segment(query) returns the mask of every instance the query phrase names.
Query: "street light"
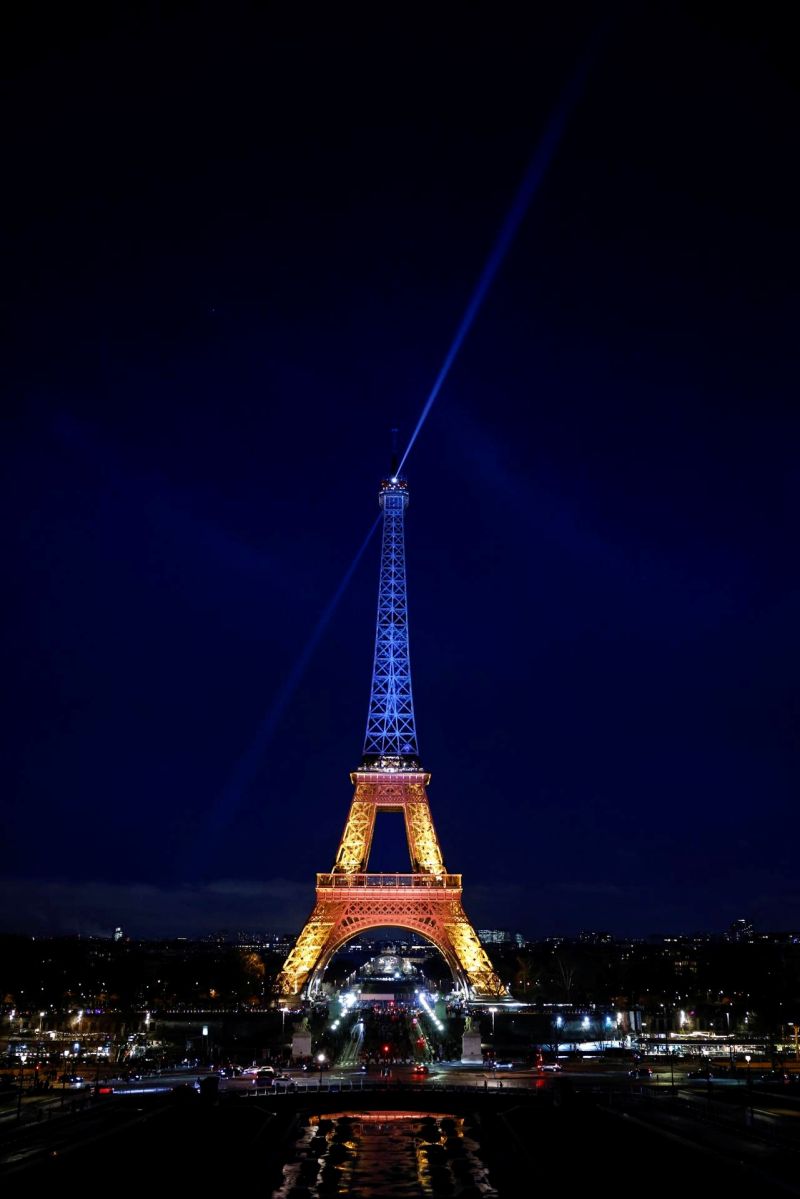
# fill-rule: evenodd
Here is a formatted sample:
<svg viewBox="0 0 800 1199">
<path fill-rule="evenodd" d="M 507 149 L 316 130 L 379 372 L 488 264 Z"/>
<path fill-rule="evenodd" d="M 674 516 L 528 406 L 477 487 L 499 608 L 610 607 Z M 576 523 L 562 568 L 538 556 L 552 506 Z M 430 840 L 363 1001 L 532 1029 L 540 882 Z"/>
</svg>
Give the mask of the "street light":
<svg viewBox="0 0 800 1199">
<path fill-rule="evenodd" d="M 67 1069 L 70 1052 L 69 1050 L 64 1050 L 62 1056 L 63 1059 L 62 1064 L 63 1072 L 61 1078 L 62 1086 L 60 1100 L 61 1106 L 63 1107 L 67 1082 L 68 1073 Z"/>
<path fill-rule="evenodd" d="M 18 1122 L 21 1118 L 22 1096 L 24 1084 L 24 1060 L 21 1052 L 19 1055 L 19 1090 L 16 1115 Z"/>
<path fill-rule="evenodd" d="M 747 1100 L 746 1123 L 751 1124 L 753 1119 L 752 1098 L 750 1066 L 751 1058 L 751 1054 L 745 1054 L 745 1060 L 747 1064 Z"/>
</svg>

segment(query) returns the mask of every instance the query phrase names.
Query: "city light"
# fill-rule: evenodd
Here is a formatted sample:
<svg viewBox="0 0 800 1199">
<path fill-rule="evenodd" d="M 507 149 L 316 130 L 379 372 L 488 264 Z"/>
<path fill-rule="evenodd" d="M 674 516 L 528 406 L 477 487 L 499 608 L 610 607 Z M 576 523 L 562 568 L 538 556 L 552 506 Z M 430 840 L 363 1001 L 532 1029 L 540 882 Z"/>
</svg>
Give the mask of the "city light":
<svg viewBox="0 0 800 1199">
<path fill-rule="evenodd" d="M 419 992 L 419 1001 L 425 1012 L 432 1021 L 438 1030 L 442 1031 L 444 1026 L 439 1020 L 423 992 Z"/>
</svg>

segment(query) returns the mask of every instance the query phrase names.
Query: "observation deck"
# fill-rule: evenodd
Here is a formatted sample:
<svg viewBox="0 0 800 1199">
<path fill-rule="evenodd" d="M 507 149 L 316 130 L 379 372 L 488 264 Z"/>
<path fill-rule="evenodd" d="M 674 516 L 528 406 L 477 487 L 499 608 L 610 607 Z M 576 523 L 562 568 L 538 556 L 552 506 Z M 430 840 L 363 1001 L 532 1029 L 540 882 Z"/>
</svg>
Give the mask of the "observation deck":
<svg viewBox="0 0 800 1199">
<path fill-rule="evenodd" d="M 317 889 L 331 889 L 337 891 L 362 890 L 366 888 L 401 889 L 433 889 L 460 892 L 462 887 L 462 874 L 384 873 L 317 873 Z"/>
</svg>

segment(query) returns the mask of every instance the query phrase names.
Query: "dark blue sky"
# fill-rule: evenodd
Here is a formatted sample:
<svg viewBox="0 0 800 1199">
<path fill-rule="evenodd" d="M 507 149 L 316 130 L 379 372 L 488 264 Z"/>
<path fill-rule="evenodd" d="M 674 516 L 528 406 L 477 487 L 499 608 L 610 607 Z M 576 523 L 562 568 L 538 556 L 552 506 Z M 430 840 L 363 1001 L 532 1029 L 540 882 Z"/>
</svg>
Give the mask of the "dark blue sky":
<svg viewBox="0 0 800 1199">
<path fill-rule="evenodd" d="M 367 713 L 379 548 L 374 540 L 262 753 L 244 770 L 253 741 L 374 517 L 391 424 L 409 437 L 553 103 L 598 25 L 598 8 L 561 6 L 525 16 L 493 7 L 299 19 L 240 4 L 118 7 L 95 20 L 80 10 L 13 28 L 7 39 L 3 291 L 7 398 L 3 447 L 3 928 L 188 933 L 228 926 L 296 928 L 310 909 L 315 871 L 330 868 L 346 816 Z M 798 87 L 786 29 L 769 13 L 736 25 L 723 8 L 691 4 L 645 15 L 628 10 L 612 27 L 541 189 L 407 464 L 411 645 L 420 746 L 446 865 L 465 874 L 465 904 L 474 921 L 540 935 L 598 926 L 622 934 L 718 927 L 747 914 L 762 928 L 800 926 L 796 838 L 800 653 L 798 553 Z M 404 849 L 388 816 L 377 834 L 373 866 L 402 869 Z"/>
</svg>

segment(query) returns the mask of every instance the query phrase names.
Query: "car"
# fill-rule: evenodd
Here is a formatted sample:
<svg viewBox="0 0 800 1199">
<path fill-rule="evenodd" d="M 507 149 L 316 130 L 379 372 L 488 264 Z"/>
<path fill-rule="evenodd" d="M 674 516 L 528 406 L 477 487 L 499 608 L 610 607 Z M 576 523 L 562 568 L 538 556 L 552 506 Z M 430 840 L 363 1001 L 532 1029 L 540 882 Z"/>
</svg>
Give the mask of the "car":
<svg viewBox="0 0 800 1199">
<path fill-rule="evenodd" d="M 543 1072 L 561 1072 L 563 1068 L 559 1063 L 545 1063 L 538 1067 L 539 1070 Z"/>
<path fill-rule="evenodd" d="M 252 1083 L 257 1086 L 270 1086 L 275 1082 L 276 1073 L 273 1067 L 265 1067 L 257 1071 L 252 1077 Z"/>
<path fill-rule="evenodd" d="M 648 1079 L 652 1077 L 653 1071 L 651 1067 L 647 1066 L 638 1066 L 628 1071 L 628 1077 L 639 1079 Z"/>
<path fill-rule="evenodd" d="M 701 1068 L 687 1072 L 686 1077 L 688 1079 L 702 1080 L 708 1082 L 713 1081 L 714 1077 L 713 1073 L 707 1068 Z"/>
<path fill-rule="evenodd" d="M 514 1064 L 511 1060 L 492 1061 L 492 1069 L 505 1069 L 509 1070 L 514 1068 Z"/>
<path fill-rule="evenodd" d="M 429 1067 L 424 1063 L 416 1063 L 413 1067 L 412 1074 L 416 1075 L 427 1076 L 429 1073 Z"/>
<path fill-rule="evenodd" d="M 759 1081 L 785 1084 L 791 1082 L 791 1077 L 788 1072 L 780 1070 L 772 1070 L 762 1073 L 759 1077 Z"/>
<path fill-rule="evenodd" d="M 67 1074 L 63 1074 L 58 1078 L 59 1085 L 73 1089 L 89 1089 L 90 1085 L 85 1080 L 82 1076 Z"/>
</svg>

